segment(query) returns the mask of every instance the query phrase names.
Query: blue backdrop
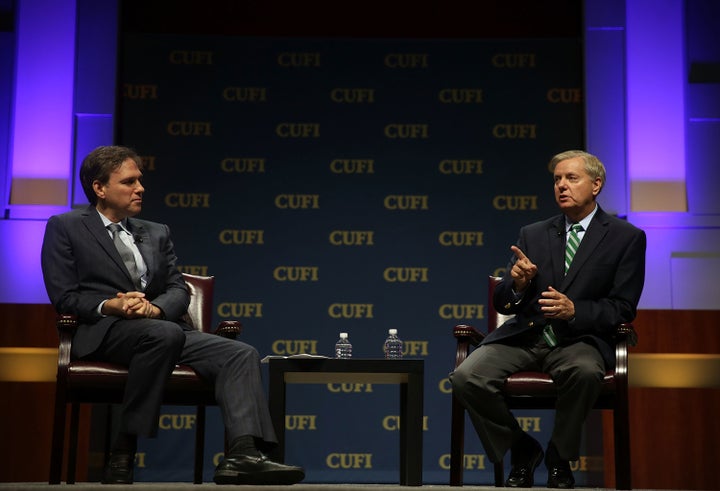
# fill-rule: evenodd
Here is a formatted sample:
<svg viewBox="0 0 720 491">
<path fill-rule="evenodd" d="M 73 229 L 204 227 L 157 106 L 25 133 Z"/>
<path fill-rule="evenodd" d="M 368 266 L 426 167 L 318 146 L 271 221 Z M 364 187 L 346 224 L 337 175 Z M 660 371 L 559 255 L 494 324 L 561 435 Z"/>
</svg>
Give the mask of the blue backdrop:
<svg viewBox="0 0 720 491">
<path fill-rule="evenodd" d="M 215 321 L 240 318 L 245 327 L 242 337 L 264 355 L 331 354 L 339 332 L 348 332 L 356 357 L 380 357 L 388 328 L 397 328 L 408 356 L 425 359 L 424 483 L 447 483 L 449 465 L 450 388 L 446 378 L 454 363 L 453 325 L 464 322 L 485 330 L 486 277 L 503 273 L 520 226 L 556 213 L 547 161 L 558 151 L 583 147 L 581 44 L 575 39 L 489 40 L 388 40 L 210 37 L 127 35 L 123 44 L 119 142 L 134 147 L 146 160 L 144 218 L 170 224 L 182 271 L 217 276 Z M 398 482 L 397 386 L 293 385 L 288 387 L 287 461 L 307 468 L 307 482 Z M 159 438 L 140 442 L 137 480 L 191 480 L 194 421 L 185 408 L 165 407 Z M 601 485 L 603 467 L 599 416 L 591 418 L 576 476 L 579 485 Z M 492 467 L 471 427 L 467 425 L 465 482 L 492 484 Z M 222 425 L 216 408 L 210 408 L 205 480 L 212 480 L 212 470 L 222 452 Z M 550 437 L 552 412 L 518 412 L 524 425 L 543 443 Z"/>
</svg>

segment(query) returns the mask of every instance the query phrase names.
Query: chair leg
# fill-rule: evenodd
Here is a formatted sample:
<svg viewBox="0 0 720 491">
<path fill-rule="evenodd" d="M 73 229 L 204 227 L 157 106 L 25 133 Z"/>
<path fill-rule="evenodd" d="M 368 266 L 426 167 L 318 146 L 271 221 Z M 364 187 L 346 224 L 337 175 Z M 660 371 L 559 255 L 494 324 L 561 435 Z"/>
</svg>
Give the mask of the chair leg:
<svg viewBox="0 0 720 491">
<path fill-rule="evenodd" d="M 450 457 L 450 486 L 463 486 L 463 480 L 464 443 L 465 411 L 460 402 L 453 395 L 452 399 L 451 418 L 451 434 Z"/>
<path fill-rule="evenodd" d="M 615 472 L 616 489 L 621 490 L 632 490 L 631 467 L 630 440 L 629 413 L 629 406 L 627 392 L 622 393 L 618 391 L 617 398 L 617 402 L 613 417 L 614 432 Z"/>
<path fill-rule="evenodd" d="M 62 475 L 62 465 L 64 449 L 64 443 L 66 420 L 66 401 L 60 395 L 60 390 L 56 388 L 57 393 L 55 403 L 51 452 L 50 472 L 49 477 L 49 484 L 60 484 Z"/>
<path fill-rule="evenodd" d="M 66 483 L 71 484 L 75 483 L 76 470 L 79 424 L 79 413 L 80 403 L 73 403 L 71 406 L 71 419 L 69 439 L 67 476 Z"/>
<path fill-rule="evenodd" d="M 194 484 L 200 484 L 203 482 L 203 469 L 204 451 L 205 429 L 205 406 L 199 405 L 196 412 L 196 431 L 194 473 Z"/>
<path fill-rule="evenodd" d="M 494 463 L 494 471 L 495 487 L 504 487 L 505 483 L 504 482 L 504 466 L 503 461 L 499 461 L 501 462 Z"/>
</svg>

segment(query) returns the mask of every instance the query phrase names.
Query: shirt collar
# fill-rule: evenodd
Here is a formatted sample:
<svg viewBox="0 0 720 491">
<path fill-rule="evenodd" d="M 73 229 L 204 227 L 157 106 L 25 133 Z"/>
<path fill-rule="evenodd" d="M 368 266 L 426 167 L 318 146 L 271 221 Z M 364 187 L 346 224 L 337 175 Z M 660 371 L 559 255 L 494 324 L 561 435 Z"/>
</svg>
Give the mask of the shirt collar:
<svg viewBox="0 0 720 491">
<path fill-rule="evenodd" d="M 100 212 L 96 210 L 101 219 L 103 223 L 103 225 L 106 229 L 110 224 L 116 223 L 114 222 L 113 222 Z M 122 227 L 122 228 L 125 232 L 130 233 L 127 227 L 127 219 L 125 219 L 117 223 Z"/>
<path fill-rule="evenodd" d="M 593 211 L 584 218 L 578 222 L 583 228 L 583 231 L 587 231 L 591 221 L 598 210 L 598 206 L 596 202 Z M 569 232 L 570 228 L 574 223 L 569 220 L 566 215 L 565 220 L 566 232 Z"/>
</svg>

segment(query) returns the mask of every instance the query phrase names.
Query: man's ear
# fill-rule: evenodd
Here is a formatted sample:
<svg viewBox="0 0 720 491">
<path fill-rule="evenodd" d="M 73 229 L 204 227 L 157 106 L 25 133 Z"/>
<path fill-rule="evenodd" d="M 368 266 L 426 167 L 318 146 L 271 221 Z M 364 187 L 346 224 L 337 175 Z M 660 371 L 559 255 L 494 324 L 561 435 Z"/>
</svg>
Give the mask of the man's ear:
<svg viewBox="0 0 720 491">
<path fill-rule="evenodd" d="M 92 187 L 95 193 L 98 198 L 105 198 L 104 185 L 97 180 L 93 180 Z"/>
</svg>

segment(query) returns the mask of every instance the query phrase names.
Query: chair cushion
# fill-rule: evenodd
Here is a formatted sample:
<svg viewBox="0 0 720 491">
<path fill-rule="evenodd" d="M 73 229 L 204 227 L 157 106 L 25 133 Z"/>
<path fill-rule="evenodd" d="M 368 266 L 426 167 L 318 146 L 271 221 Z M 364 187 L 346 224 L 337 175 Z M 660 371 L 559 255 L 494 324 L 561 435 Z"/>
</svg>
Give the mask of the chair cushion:
<svg viewBox="0 0 720 491">
<path fill-rule="evenodd" d="M 85 361 L 72 361 L 68 367 L 67 387 L 68 391 L 68 399 L 75 402 L 96 402 L 121 403 L 128 372 L 125 366 L 105 362 Z M 212 405 L 216 404 L 214 396 L 214 385 L 203 379 L 190 367 L 185 365 L 176 365 L 167 383 L 164 400 L 164 404 L 191 405 Z"/>
<path fill-rule="evenodd" d="M 540 372 L 517 372 L 506 379 L 504 388 L 506 396 L 515 397 L 556 397 L 556 387 L 552 379 L 548 374 Z M 601 394 L 612 394 L 615 390 L 615 380 L 614 378 L 615 370 L 606 372 L 603 382 Z"/>
</svg>

